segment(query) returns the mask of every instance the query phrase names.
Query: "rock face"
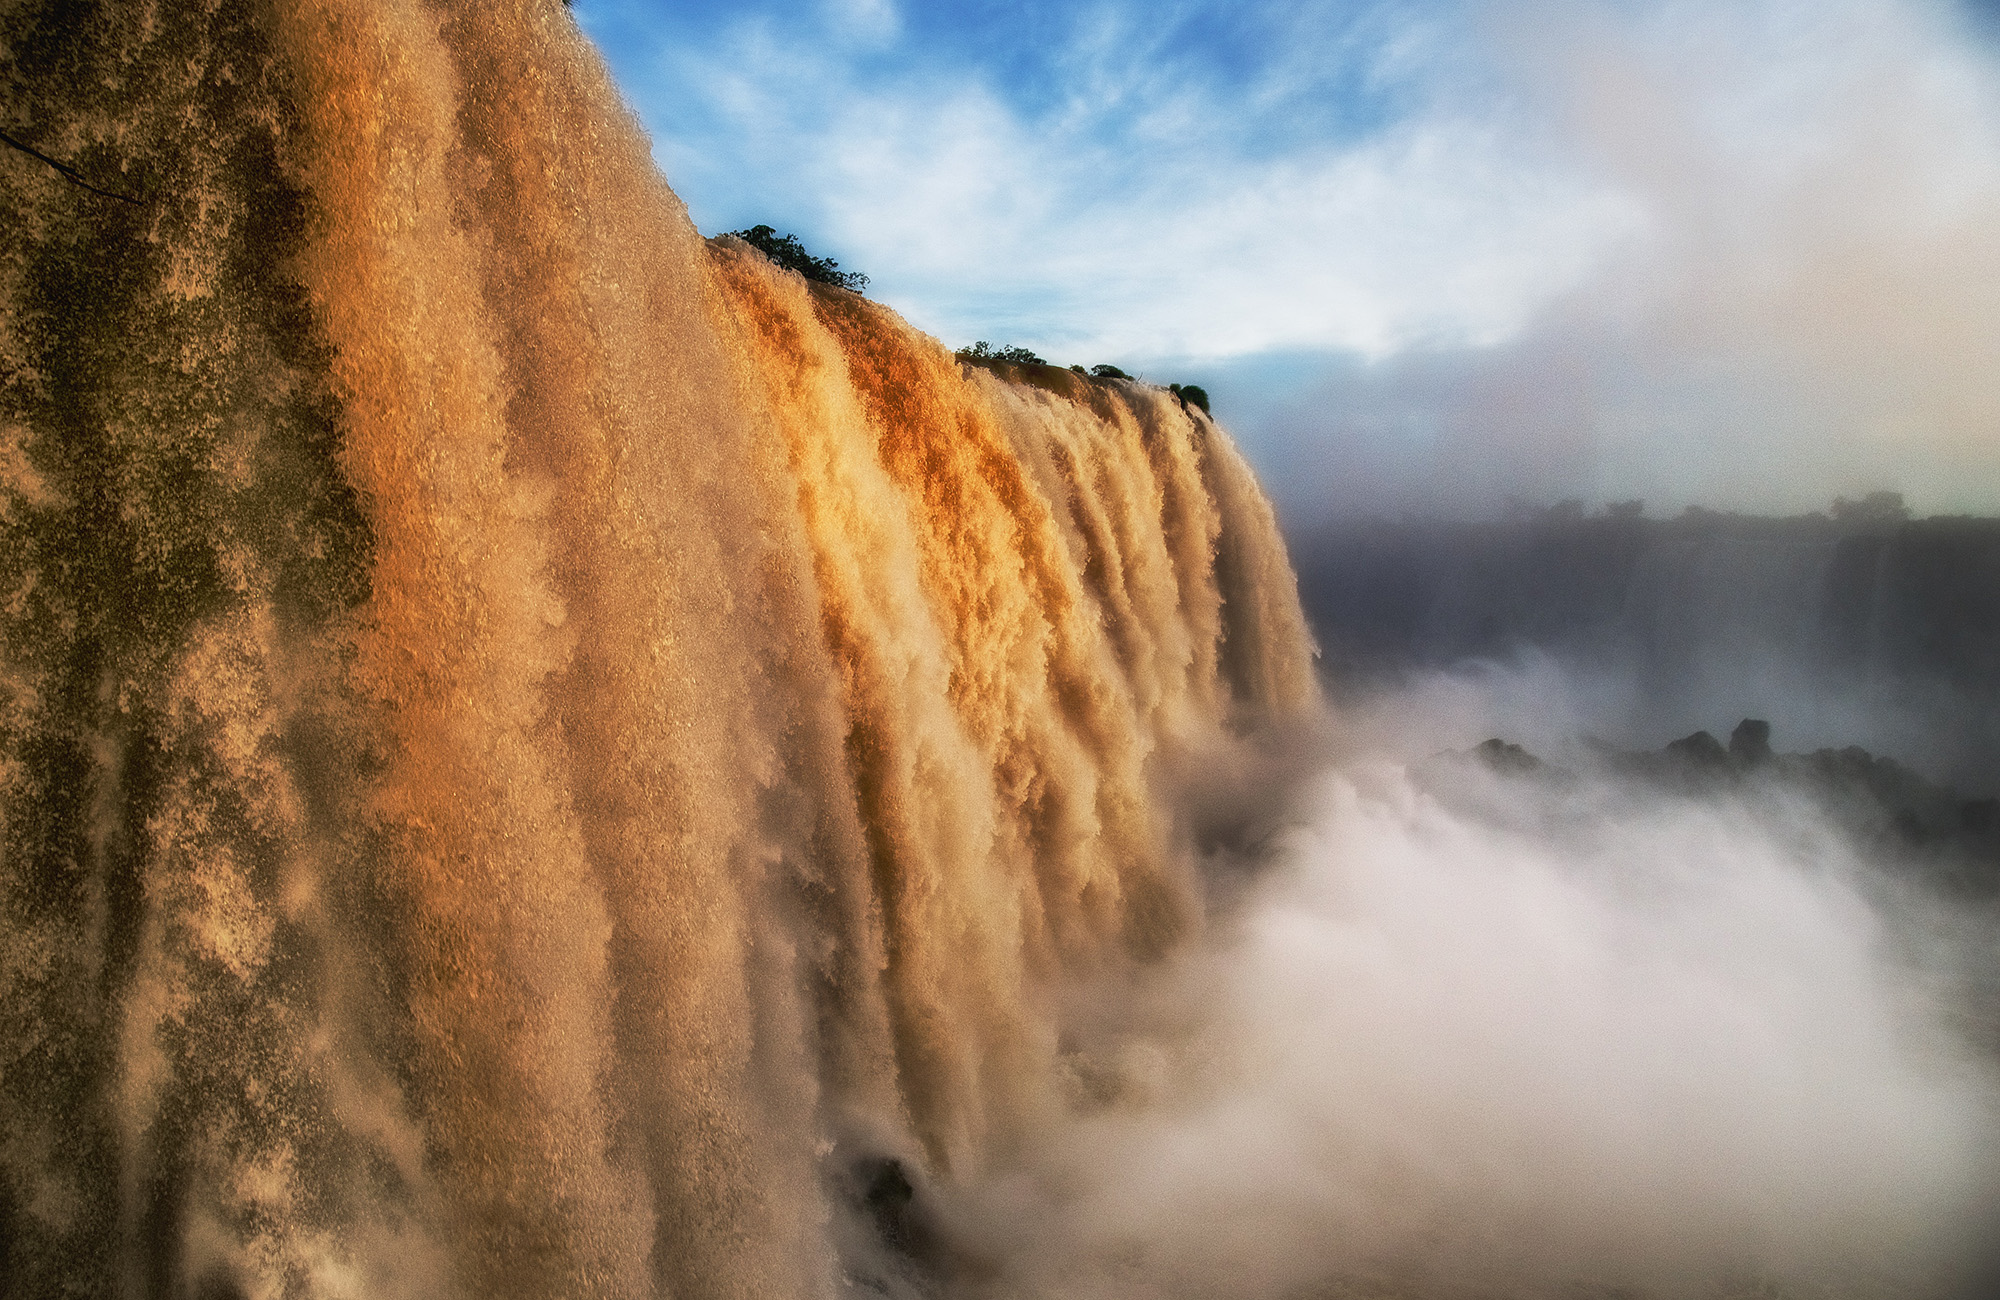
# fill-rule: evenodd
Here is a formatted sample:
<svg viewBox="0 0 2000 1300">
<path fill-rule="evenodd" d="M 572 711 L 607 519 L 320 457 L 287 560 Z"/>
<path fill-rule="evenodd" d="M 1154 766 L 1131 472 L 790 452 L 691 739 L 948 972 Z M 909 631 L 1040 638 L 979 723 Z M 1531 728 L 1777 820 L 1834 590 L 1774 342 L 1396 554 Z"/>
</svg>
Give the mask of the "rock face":
<svg viewBox="0 0 2000 1300">
<path fill-rule="evenodd" d="M 1768 721 L 1746 718 L 1740 722 L 1732 732 L 1728 752 L 1737 761 L 1746 765 L 1756 765 L 1770 760 L 1773 754 L 1770 742 L 1771 726 Z"/>
<path fill-rule="evenodd" d="M 1521 746 L 1496 737 L 1482 742 L 1474 751 L 1476 757 L 1494 771 L 1509 774 L 1533 772 L 1543 767 L 1541 760 Z"/>
<path fill-rule="evenodd" d="M 1591 726 L 1630 738 L 1675 734 L 1705 718 L 1751 715 L 1813 744 L 1861 742 L 1981 794 L 2000 794 L 2000 519 L 1901 520 L 1851 512 L 1837 518 L 1764 519 L 1699 513 L 1667 522 L 1626 515 L 1587 518 L 1559 515 L 1501 523 L 1371 523 L 1298 532 L 1291 539 L 1304 603 L 1335 681 L 1394 679 L 1411 671 L 1539 656 L 1578 676 L 1619 683 L 1620 715 L 1591 718 Z"/>
<path fill-rule="evenodd" d="M 1694 768 L 1721 768 L 1729 762 L 1730 754 L 1712 734 L 1704 730 L 1672 742 L 1666 748 L 1666 753 L 1675 759 Z"/>
</svg>

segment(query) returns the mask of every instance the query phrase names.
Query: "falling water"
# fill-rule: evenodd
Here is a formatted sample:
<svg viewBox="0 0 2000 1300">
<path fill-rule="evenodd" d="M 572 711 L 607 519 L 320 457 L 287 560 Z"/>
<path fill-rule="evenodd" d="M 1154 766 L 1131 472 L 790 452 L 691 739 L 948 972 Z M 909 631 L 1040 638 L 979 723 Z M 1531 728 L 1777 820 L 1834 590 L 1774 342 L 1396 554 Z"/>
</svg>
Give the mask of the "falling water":
<svg viewBox="0 0 2000 1300">
<path fill-rule="evenodd" d="M 6 5 L 7 133 L 88 179 L 89 189 L 18 149 L 0 159 L 0 738 L 0 1293 L 7 1295 L 789 1296 L 840 1286 L 856 1176 L 967 1181 L 996 1166 L 1061 1098 L 1056 996 L 1065 981 L 1147 964 L 1200 926 L 1188 848 L 1156 789 L 1219 737 L 1312 704 L 1310 648 L 1271 511 L 1226 434 L 1158 389 L 1049 371 L 972 370 L 878 304 L 783 273 L 734 240 L 702 241 L 566 10 L 553 0 L 439 7 L 411 0 Z"/>
</svg>

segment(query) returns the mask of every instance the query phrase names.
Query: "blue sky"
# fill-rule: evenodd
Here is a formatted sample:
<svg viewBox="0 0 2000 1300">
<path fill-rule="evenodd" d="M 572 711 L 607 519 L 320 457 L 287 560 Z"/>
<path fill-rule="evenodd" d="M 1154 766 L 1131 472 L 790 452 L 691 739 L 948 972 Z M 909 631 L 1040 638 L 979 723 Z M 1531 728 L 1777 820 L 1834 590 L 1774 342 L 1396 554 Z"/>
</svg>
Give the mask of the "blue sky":
<svg viewBox="0 0 2000 1300">
<path fill-rule="evenodd" d="M 655 140 L 657 158 L 705 234 L 765 221 L 872 278 L 870 293 L 948 343 L 1022 343 L 1064 363 L 1110 361 L 1151 376 L 1205 382 L 1293 518 L 1329 512 L 1485 511 L 1512 496 L 1802 509 L 1877 486 L 1903 489 L 1922 510 L 2000 510 L 2000 80 L 1994 62 L 1995 7 L 1928 0 L 1435 0 L 1431 3 L 980 3 L 577 0 L 575 10 Z"/>
</svg>

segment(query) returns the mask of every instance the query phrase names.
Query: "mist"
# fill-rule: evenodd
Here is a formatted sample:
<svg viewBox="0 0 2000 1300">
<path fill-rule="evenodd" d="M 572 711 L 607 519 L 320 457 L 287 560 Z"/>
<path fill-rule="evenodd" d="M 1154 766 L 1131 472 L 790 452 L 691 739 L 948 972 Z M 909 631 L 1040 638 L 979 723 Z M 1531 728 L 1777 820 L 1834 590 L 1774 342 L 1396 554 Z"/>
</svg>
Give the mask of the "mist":
<svg viewBox="0 0 2000 1300">
<path fill-rule="evenodd" d="M 1485 727 L 1475 691 L 1417 699 L 1206 768 L 1200 805 L 1214 923 L 1200 946 L 1133 982 L 1075 991 L 1065 1043 L 1073 1110 L 1035 1140 L 1011 1171 L 940 1196 L 935 1213 L 952 1246 L 928 1256 L 965 1294 L 1080 1297 L 1501 1296 L 1975 1296 L 1990 1282 L 2000 1092 L 1989 905 L 1946 900 L 1878 862 L 1817 804 L 1776 782 L 1751 782 L 1720 798 L 1678 795 L 1585 767 L 1546 776 L 1505 775 L 1465 756 L 1404 757 Z"/>
</svg>

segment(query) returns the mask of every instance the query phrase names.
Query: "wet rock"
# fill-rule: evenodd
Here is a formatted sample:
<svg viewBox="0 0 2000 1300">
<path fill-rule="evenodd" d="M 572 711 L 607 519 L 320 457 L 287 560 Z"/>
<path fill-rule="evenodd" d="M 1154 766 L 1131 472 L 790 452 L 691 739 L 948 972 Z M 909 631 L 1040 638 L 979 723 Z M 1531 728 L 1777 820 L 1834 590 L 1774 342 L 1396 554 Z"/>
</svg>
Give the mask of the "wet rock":
<svg viewBox="0 0 2000 1300">
<path fill-rule="evenodd" d="M 1541 760 L 1521 746 L 1496 737 L 1487 739 L 1474 749 L 1473 755 L 1494 772 L 1507 775 L 1527 774 L 1539 771 L 1544 765 Z"/>
<path fill-rule="evenodd" d="M 1730 755 L 1728 750 L 1709 732 L 1702 730 L 1670 743 L 1665 748 L 1668 755 L 1688 765 L 1703 768 L 1719 768 L 1727 765 Z"/>
<path fill-rule="evenodd" d="M 1738 723 L 1731 735 L 1728 748 L 1730 755 L 1737 761 L 1747 766 L 1761 765 L 1773 759 L 1773 751 L 1770 743 L 1771 727 L 1767 720 L 1745 718 Z"/>
<path fill-rule="evenodd" d="M 917 1191 L 902 1161 L 893 1157 L 868 1157 L 856 1162 L 853 1173 L 860 1208 L 865 1212 L 882 1244 L 900 1255 L 917 1262 L 928 1262 L 933 1244 L 923 1210 L 917 1203 Z"/>
</svg>

